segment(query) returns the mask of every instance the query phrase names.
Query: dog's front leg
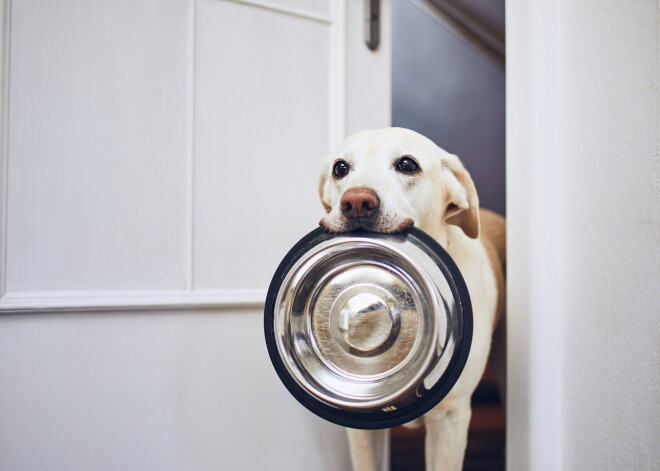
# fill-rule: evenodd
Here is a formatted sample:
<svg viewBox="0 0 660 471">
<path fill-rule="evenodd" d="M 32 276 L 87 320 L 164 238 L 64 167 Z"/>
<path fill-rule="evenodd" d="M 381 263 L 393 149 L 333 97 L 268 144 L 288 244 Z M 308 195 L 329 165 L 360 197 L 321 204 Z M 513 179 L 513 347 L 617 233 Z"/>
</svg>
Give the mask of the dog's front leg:
<svg viewBox="0 0 660 471">
<path fill-rule="evenodd" d="M 429 417 L 425 417 L 426 434 L 425 443 L 425 459 L 427 471 L 461 471 L 467 442 L 468 429 L 471 413 L 469 399 L 455 402 L 451 408 L 435 412 Z"/>
<path fill-rule="evenodd" d="M 381 430 L 368 430 L 346 429 L 349 445 L 350 454 L 353 468 L 354 471 L 387 471 L 389 468 L 389 429 Z"/>
</svg>

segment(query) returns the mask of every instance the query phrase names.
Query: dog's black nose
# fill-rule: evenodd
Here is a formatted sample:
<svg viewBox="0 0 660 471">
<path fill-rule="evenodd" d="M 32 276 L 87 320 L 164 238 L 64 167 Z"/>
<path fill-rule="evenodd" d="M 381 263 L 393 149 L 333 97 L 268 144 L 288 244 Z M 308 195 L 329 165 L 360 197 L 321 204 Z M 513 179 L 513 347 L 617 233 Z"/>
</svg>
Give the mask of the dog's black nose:
<svg viewBox="0 0 660 471">
<path fill-rule="evenodd" d="M 340 201 L 341 209 L 344 216 L 349 219 L 354 218 L 369 218 L 378 212 L 380 204 L 380 200 L 377 194 L 369 188 L 360 187 L 350 189 L 345 192 Z"/>
</svg>

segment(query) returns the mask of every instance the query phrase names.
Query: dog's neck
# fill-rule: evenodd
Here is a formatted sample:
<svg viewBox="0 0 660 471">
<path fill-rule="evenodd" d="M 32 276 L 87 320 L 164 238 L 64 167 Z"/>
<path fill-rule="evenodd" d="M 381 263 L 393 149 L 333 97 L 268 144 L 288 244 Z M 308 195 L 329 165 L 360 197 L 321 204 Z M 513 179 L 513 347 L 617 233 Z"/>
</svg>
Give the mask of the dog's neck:
<svg viewBox="0 0 660 471">
<path fill-rule="evenodd" d="M 423 219 L 418 227 L 436 240 L 446 251 L 451 244 L 453 236 L 450 231 L 449 226 L 443 219 L 434 217 L 432 218 L 428 217 Z"/>
<path fill-rule="evenodd" d="M 432 237 L 455 259 L 470 246 L 476 241 L 467 236 L 462 229 L 457 226 L 446 224 L 443 220 L 439 223 L 435 224 L 427 228 L 419 227 Z"/>
</svg>

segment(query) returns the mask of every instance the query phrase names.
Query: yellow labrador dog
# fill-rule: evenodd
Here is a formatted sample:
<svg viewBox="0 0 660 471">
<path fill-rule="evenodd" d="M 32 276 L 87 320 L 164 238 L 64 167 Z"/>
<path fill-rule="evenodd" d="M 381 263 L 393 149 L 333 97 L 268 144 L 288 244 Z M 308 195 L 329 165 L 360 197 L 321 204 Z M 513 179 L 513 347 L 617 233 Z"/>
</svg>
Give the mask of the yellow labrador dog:
<svg viewBox="0 0 660 471">
<path fill-rule="evenodd" d="M 474 320 L 473 342 L 465 369 L 450 393 L 433 409 L 410 425 L 426 424 L 425 454 L 427 471 L 459 471 L 462 467 L 471 412 L 470 399 L 483 374 L 488 359 L 494 327 L 503 310 L 505 242 L 505 223 L 502 217 L 486 210 L 480 210 L 477 194 L 472 179 L 457 157 L 445 151 L 423 136 L 410 130 L 399 128 L 361 131 L 350 137 L 334 152 L 324 159 L 322 164 L 319 192 L 327 214 L 320 222 L 327 231 L 344 232 L 359 229 L 387 233 L 398 232 L 415 225 L 432 236 L 446 249 L 458 266 L 467 284 L 472 301 Z M 381 470 L 387 461 L 385 454 L 388 435 L 386 431 L 355 430 L 347 429 L 352 463 L 356 471 Z"/>
</svg>

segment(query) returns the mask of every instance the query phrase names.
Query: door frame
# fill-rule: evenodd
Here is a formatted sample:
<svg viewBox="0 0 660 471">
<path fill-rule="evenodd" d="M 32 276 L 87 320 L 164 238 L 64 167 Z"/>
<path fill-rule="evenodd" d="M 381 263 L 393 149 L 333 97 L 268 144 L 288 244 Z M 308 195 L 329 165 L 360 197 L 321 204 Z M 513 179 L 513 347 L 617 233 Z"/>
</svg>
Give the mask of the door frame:
<svg viewBox="0 0 660 471">
<path fill-rule="evenodd" d="M 560 470 L 562 462 L 561 448 L 562 334 L 559 258 L 562 249 L 558 226 L 546 221 L 558 221 L 559 204 L 556 195 L 560 175 L 557 163 L 558 140 L 560 69 L 559 45 L 561 31 L 559 2 L 545 2 L 521 0 L 506 0 L 506 128 L 507 280 L 507 410 L 506 443 L 507 470 Z"/>
</svg>

